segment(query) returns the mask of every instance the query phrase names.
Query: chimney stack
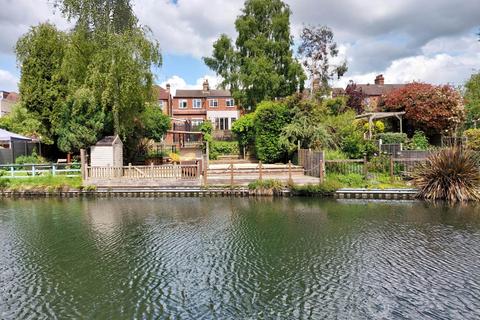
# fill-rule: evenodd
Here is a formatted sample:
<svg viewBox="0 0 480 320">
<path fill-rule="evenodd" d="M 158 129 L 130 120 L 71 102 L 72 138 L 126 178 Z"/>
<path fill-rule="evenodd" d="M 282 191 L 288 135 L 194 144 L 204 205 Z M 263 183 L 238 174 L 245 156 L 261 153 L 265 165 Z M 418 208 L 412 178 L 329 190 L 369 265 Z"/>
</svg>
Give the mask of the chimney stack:
<svg viewBox="0 0 480 320">
<path fill-rule="evenodd" d="M 169 94 L 170 93 L 171 87 L 169 83 L 167 84 L 166 85 L 166 90 Z"/>
<path fill-rule="evenodd" d="M 204 79 L 206 80 L 203 82 L 203 91 L 206 92 L 210 91 L 210 89 L 208 79 Z"/>
<path fill-rule="evenodd" d="M 375 79 L 375 84 L 378 85 L 384 85 L 384 78 L 382 74 L 378 75 L 377 75 Z"/>
</svg>

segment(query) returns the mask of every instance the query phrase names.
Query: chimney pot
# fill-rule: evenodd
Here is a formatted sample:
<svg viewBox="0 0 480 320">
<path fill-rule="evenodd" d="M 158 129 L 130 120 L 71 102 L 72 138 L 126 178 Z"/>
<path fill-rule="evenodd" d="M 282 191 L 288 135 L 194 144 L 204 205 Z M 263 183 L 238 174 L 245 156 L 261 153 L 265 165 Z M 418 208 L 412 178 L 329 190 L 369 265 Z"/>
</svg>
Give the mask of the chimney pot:
<svg viewBox="0 0 480 320">
<path fill-rule="evenodd" d="M 167 92 L 171 93 L 170 92 L 171 87 L 170 84 L 166 84 L 166 88 Z"/>
<path fill-rule="evenodd" d="M 203 82 L 203 91 L 206 92 L 210 91 L 210 89 L 208 79 L 204 79 L 206 80 Z"/>
<path fill-rule="evenodd" d="M 377 75 L 375 79 L 375 84 L 378 85 L 384 85 L 384 78 L 382 74 L 378 75 Z"/>
</svg>

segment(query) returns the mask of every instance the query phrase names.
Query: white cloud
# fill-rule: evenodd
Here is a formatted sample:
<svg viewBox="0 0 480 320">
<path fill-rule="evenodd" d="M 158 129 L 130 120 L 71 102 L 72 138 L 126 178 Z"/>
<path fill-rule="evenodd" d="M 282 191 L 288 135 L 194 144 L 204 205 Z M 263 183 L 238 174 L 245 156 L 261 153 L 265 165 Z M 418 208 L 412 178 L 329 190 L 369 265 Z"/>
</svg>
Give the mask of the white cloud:
<svg viewBox="0 0 480 320">
<path fill-rule="evenodd" d="M 17 84 L 19 80 L 18 78 L 13 75 L 9 72 L 5 70 L 0 69 L 0 90 L 11 91 L 17 91 Z"/>
<path fill-rule="evenodd" d="M 175 75 L 165 81 L 159 84 L 161 87 L 165 88 L 167 84 L 170 84 L 171 90 L 172 95 L 175 95 L 177 89 L 201 89 L 204 81 L 206 78 L 209 82 L 209 84 L 212 89 L 217 88 L 217 87 L 221 81 L 217 76 L 206 75 L 200 78 L 198 78 L 194 84 L 188 84 L 181 76 Z"/>
<path fill-rule="evenodd" d="M 233 23 L 241 8 L 243 0 L 225 1 L 227 0 L 180 0 L 176 4 L 169 0 L 136 0 L 134 6 L 134 10 L 142 24 L 147 25 L 152 29 L 154 37 L 160 42 L 163 52 L 178 54 L 188 54 L 198 58 L 205 56 L 210 54 L 213 42 L 218 38 L 221 33 L 234 34 L 234 27 Z"/>
<path fill-rule="evenodd" d="M 349 75 L 334 83 L 334 85 L 344 87 L 350 79 L 357 83 L 373 83 L 374 79 L 377 74 L 383 74 L 385 78 L 385 83 L 405 83 L 414 81 L 418 81 L 436 84 L 444 84 L 461 85 L 469 78 L 471 74 L 480 71 L 480 43 L 473 37 L 453 37 L 451 38 L 441 38 L 435 39 L 429 42 L 421 48 L 421 54 L 409 57 L 393 60 L 387 68 L 371 72 Z"/>
</svg>

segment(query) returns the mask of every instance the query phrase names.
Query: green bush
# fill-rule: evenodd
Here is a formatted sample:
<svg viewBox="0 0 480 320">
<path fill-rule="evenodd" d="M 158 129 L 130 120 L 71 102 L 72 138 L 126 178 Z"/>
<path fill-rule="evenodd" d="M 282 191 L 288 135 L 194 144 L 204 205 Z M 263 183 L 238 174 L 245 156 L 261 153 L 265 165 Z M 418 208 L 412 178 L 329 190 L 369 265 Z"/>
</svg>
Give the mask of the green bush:
<svg viewBox="0 0 480 320">
<path fill-rule="evenodd" d="M 266 190 L 281 191 L 285 186 L 281 181 L 273 179 L 268 179 L 264 180 L 256 180 L 252 182 L 248 185 L 249 190 L 262 190 L 260 189 Z"/>
<path fill-rule="evenodd" d="M 428 150 L 430 146 L 428 139 L 423 131 L 416 130 L 407 147 L 411 150 Z"/>
<path fill-rule="evenodd" d="M 6 189 L 10 184 L 10 180 L 8 178 L 4 178 L 5 175 L 7 174 L 5 170 L 0 170 L 0 190 L 2 191 Z"/>
<path fill-rule="evenodd" d="M 378 139 L 381 139 L 383 144 L 405 144 L 408 140 L 407 134 L 403 133 L 391 132 L 385 132 L 387 133 L 382 133 L 377 135 Z"/>
<path fill-rule="evenodd" d="M 289 111 L 285 103 L 279 102 L 266 101 L 259 104 L 256 110 L 254 119 L 255 137 L 255 145 L 257 158 L 266 163 L 273 163 L 282 159 L 285 154 L 285 151 L 280 142 L 280 137 L 283 127 L 290 122 L 288 121 L 291 119 Z"/>
<path fill-rule="evenodd" d="M 348 159 L 348 157 L 345 153 L 340 150 L 325 150 L 325 160 L 337 160 Z"/>
<path fill-rule="evenodd" d="M 464 134 L 467 139 L 467 147 L 472 150 L 479 151 L 480 151 L 480 129 L 469 129 L 465 131 Z"/>
<path fill-rule="evenodd" d="M 330 194 L 342 188 L 342 185 L 338 181 L 332 180 L 327 180 L 321 184 L 294 185 L 291 190 L 297 195 L 302 196 L 323 195 Z"/>
<path fill-rule="evenodd" d="M 240 153 L 238 143 L 234 141 L 213 141 L 211 149 L 210 148 L 211 152 L 217 153 L 219 155 L 236 155 Z"/>
<path fill-rule="evenodd" d="M 37 154 L 34 149 L 31 155 L 27 156 L 23 155 L 16 158 L 15 163 L 18 164 L 40 164 L 48 162 L 46 160 L 46 159 L 38 155 Z"/>
<path fill-rule="evenodd" d="M 341 185 L 345 187 L 365 187 L 366 183 L 365 181 L 365 177 L 361 174 L 355 173 L 351 173 L 349 174 L 343 175 L 339 174 L 337 175 L 333 174 L 329 176 L 327 180 L 332 181 L 336 181 Z"/>
<path fill-rule="evenodd" d="M 239 145 L 245 147 L 249 145 L 253 145 L 255 140 L 255 136 L 254 119 L 255 113 L 249 113 L 241 117 L 233 123 L 232 128 L 232 132 L 234 133 Z"/>
</svg>

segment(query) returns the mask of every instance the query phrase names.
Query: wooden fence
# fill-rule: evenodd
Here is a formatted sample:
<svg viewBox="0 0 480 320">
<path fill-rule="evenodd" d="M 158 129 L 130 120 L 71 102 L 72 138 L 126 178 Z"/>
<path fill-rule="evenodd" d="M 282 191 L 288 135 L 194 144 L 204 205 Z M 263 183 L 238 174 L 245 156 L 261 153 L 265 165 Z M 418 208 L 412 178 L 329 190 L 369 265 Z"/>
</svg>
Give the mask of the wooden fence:
<svg viewBox="0 0 480 320">
<path fill-rule="evenodd" d="M 313 151 L 309 149 L 298 149 L 298 161 L 299 165 L 303 167 L 305 171 L 305 174 L 310 176 L 319 177 L 322 173 L 322 171 L 324 166 L 324 162 L 325 158 L 324 151 Z"/>
<path fill-rule="evenodd" d="M 110 179 L 119 178 L 142 179 L 196 179 L 200 177 L 201 173 L 200 165 L 195 164 L 193 165 L 187 165 L 183 164 L 179 165 L 173 164 L 168 164 L 170 165 L 132 166 L 132 165 L 120 167 L 87 167 L 86 174 L 87 179 L 91 178 Z"/>
<path fill-rule="evenodd" d="M 414 169 L 419 163 L 424 162 L 429 154 L 427 151 L 400 151 L 396 156 L 392 155 L 388 156 L 384 155 L 373 157 L 369 159 L 347 159 L 325 160 L 323 151 L 313 151 L 305 149 L 300 149 L 298 155 L 299 165 L 303 166 L 305 174 L 310 176 L 319 177 L 322 182 L 325 177 L 334 174 L 346 175 L 351 174 L 358 174 L 370 178 L 377 178 L 380 176 L 389 176 L 393 179 L 404 179 L 410 176 Z"/>
</svg>

